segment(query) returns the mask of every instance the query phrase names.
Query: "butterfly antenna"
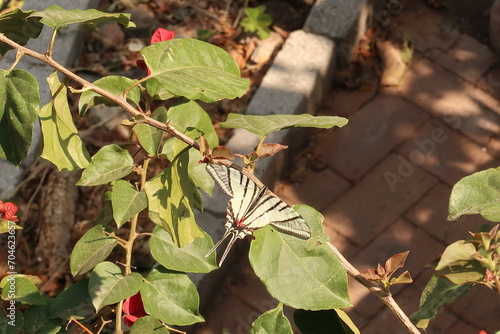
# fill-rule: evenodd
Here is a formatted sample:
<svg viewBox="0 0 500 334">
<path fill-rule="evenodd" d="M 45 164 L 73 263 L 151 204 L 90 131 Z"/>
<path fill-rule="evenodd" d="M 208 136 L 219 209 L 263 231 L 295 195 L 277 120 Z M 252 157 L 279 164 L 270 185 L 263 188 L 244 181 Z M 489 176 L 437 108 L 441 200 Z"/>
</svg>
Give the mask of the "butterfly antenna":
<svg viewBox="0 0 500 334">
<path fill-rule="evenodd" d="M 206 257 L 210 256 L 220 245 L 233 231 L 229 229 L 227 229 L 222 237 L 210 250 L 205 256 Z"/>
<path fill-rule="evenodd" d="M 230 250 L 235 242 L 239 235 L 237 232 L 237 231 L 234 230 L 232 231 L 233 235 L 230 240 L 227 246 L 219 263 L 219 267 L 221 267 L 222 264 Z"/>
</svg>

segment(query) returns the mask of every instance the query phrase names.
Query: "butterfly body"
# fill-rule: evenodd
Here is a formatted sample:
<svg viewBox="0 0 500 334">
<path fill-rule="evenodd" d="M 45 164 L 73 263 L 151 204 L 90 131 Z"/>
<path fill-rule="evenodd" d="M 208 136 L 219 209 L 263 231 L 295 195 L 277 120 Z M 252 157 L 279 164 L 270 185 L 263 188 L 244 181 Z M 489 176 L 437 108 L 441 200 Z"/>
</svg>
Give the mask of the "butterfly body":
<svg viewBox="0 0 500 334">
<path fill-rule="evenodd" d="M 309 227 L 302 217 L 293 209 L 283 201 L 270 192 L 267 187 L 257 184 L 246 171 L 234 165 L 229 165 L 214 163 L 209 163 L 206 168 L 207 171 L 224 193 L 231 197 L 228 203 L 226 217 L 227 221 L 225 225 L 226 230 L 222 238 L 209 252 L 207 256 L 211 254 L 230 234 L 231 238 L 220 261 L 219 266 L 221 265 L 235 241 L 253 233 L 256 230 L 270 224 L 281 232 L 293 235 L 303 239 L 308 239 L 311 235 Z"/>
</svg>

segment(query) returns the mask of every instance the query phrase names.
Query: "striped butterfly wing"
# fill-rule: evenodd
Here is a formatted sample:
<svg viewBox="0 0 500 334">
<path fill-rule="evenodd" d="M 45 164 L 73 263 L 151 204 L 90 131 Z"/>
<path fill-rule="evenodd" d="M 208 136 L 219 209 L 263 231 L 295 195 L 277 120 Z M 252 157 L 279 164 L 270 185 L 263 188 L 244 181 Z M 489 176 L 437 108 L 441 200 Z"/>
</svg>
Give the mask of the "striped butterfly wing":
<svg viewBox="0 0 500 334">
<path fill-rule="evenodd" d="M 226 256 L 230 248 L 237 239 L 241 239 L 250 234 L 255 230 L 263 227 L 268 224 L 272 225 L 278 230 L 284 233 L 290 234 L 307 240 L 311 235 L 309 227 L 302 217 L 293 209 L 283 201 L 277 197 L 269 194 L 266 187 L 260 187 L 252 180 L 236 167 L 213 163 L 207 165 L 206 169 L 211 176 L 222 190 L 224 192 L 233 198 L 228 202 L 227 213 L 226 231 L 221 239 L 210 251 L 207 256 L 213 252 L 222 242 L 226 238 L 232 234 L 232 237 L 223 255 L 219 264 L 220 265 Z"/>
</svg>

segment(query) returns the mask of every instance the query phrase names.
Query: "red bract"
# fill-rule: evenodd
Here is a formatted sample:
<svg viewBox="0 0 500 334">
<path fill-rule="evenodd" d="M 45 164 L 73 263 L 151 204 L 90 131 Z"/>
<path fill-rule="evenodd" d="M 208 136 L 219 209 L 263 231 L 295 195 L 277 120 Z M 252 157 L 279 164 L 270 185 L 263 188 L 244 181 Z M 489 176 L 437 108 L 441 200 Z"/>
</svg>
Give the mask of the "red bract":
<svg viewBox="0 0 500 334">
<path fill-rule="evenodd" d="M 175 33 L 174 31 L 170 31 L 162 28 L 158 28 L 153 34 L 151 38 L 151 44 L 155 43 L 169 40 L 174 38 L 175 37 Z M 152 74 L 151 73 L 151 72 L 146 65 L 144 60 L 140 59 L 136 63 L 139 68 L 148 71 L 148 75 Z"/>
<path fill-rule="evenodd" d="M 131 327 L 136 320 L 141 317 L 148 315 L 144 309 L 144 308 L 140 293 L 138 293 L 133 296 L 125 300 L 123 304 L 123 312 L 126 314 L 124 318 L 124 322 L 127 326 Z"/>
<path fill-rule="evenodd" d="M 151 38 L 151 44 L 158 42 L 165 41 L 172 39 L 175 37 L 175 33 L 174 31 L 170 31 L 162 28 L 158 28 L 153 34 Z"/>
<path fill-rule="evenodd" d="M 2 203 L 4 202 L 0 201 L 0 219 L 3 219 L 8 220 L 12 222 L 18 222 L 19 220 L 17 216 L 15 215 L 18 210 L 18 206 L 10 202 Z"/>
</svg>

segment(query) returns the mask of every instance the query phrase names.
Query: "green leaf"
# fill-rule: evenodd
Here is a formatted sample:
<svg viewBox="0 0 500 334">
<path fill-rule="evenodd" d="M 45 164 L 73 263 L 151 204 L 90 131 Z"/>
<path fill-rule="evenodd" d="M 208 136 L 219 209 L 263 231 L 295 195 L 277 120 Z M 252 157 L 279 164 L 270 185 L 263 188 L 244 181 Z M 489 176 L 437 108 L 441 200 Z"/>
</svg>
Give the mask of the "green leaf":
<svg viewBox="0 0 500 334">
<path fill-rule="evenodd" d="M 34 276 L 29 276 L 19 274 L 15 275 L 9 275 L 4 277 L 0 283 L 0 287 L 3 289 L 1 295 L 3 300 L 12 300 L 20 302 L 27 304 L 37 305 L 41 305 L 45 304 L 45 301 L 38 290 L 35 284 L 40 284 L 41 282 L 38 277 Z"/>
<path fill-rule="evenodd" d="M 111 201 L 111 197 L 112 191 L 106 191 L 102 196 L 102 209 L 96 221 L 96 225 L 106 225 L 112 221 L 113 221 L 113 210 Z"/>
<path fill-rule="evenodd" d="M 435 317 L 439 308 L 444 305 L 451 303 L 465 295 L 474 284 L 457 285 L 445 278 L 433 276 L 427 284 L 422 294 L 418 311 L 411 315 L 410 319 L 420 328 L 425 328 L 428 326 L 428 322 Z"/>
<path fill-rule="evenodd" d="M 138 81 L 126 77 L 118 76 L 108 76 L 96 80 L 93 84 L 109 92 L 117 97 Z M 102 104 L 113 105 L 110 100 L 91 90 L 83 92 L 79 100 L 79 112 L 82 117 L 88 110 L 94 106 Z M 136 86 L 129 91 L 126 97 L 136 105 L 139 105 L 140 99 L 140 89 Z"/>
<path fill-rule="evenodd" d="M 113 232 L 101 225 L 97 225 L 85 233 L 79 241 L 78 241 L 73 249 L 70 260 L 70 266 L 72 275 L 75 276 L 86 273 L 93 268 L 99 263 L 106 259 L 113 249 L 118 244 L 117 240 L 105 234 L 104 229 L 109 233 Z"/>
<path fill-rule="evenodd" d="M 22 227 L 14 223 L 4 219 L 0 219 L 0 234 L 6 233 L 14 229 L 23 229 Z"/>
<path fill-rule="evenodd" d="M 172 39 L 167 41 L 155 43 L 140 50 L 151 73 L 146 82 L 146 87 L 149 94 L 160 99 L 165 99 L 175 96 L 183 96 L 191 100 L 199 100 L 210 103 L 226 98 L 231 99 L 242 96 L 246 91 L 249 85 L 249 79 L 241 79 L 239 68 L 234 59 L 223 49 L 201 41 L 190 39 Z"/>
<path fill-rule="evenodd" d="M 86 167 L 90 161 L 89 155 L 81 139 L 78 134 L 78 131 L 73 121 L 67 98 L 67 90 L 65 85 L 60 82 L 57 76 L 57 72 L 53 72 L 47 79 L 48 84 L 52 95 L 52 100 L 42 108 L 39 113 L 40 122 L 43 141 L 43 147 L 41 157 L 54 163 L 60 171 L 75 171 Z"/>
<path fill-rule="evenodd" d="M 140 291 L 146 313 L 170 325 L 188 325 L 199 322 L 204 321 L 198 310 L 199 304 L 199 297 L 195 286 L 186 274 L 168 270 L 158 265 L 147 278 L 145 284 L 143 284 Z"/>
<path fill-rule="evenodd" d="M 15 309 L 15 304 L 10 304 L 4 304 L 4 308 L 0 309 L 0 333 L 9 334 L 16 334 L 21 333 L 24 326 L 24 317 L 23 313 L 19 310 Z M 10 307 L 13 307 L 13 309 L 9 310 Z"/>
<path fill-rule="evenodd" d="M 144 191 L 138 192 L 134 187 L 134 186 L 127 181 L 123 180 L 117 180 L 113 187 L 111 198 L 114 219 L 118 227 L 120 227 L 131 218 L 147 207 L 147 198 Z"/>
<path fill-rule="evenodd" d="M 202 136 L 208 141 L 210 147 L 214 147 L 218 145 L 218 136 L 213 126 L 211 118 L 199 104 L 194 101 L 181 101 L 169 109 L 167 115 L 170 121 L 170 124 L 176 129 L 192 139 L 197 140 Z M 181 142 L 178 138 L 172 138 L 173 141 L 170 145 L 165 145 L 162 153 L 166 155 L 169 160 L 173 160 L 184 148 L 187 148 L 187 144 L 183 143 L 184 146 L 180 146 L 178 150 L 174 150 L 173 142 Z"/>
<path fill-rule="evenodd" d="M 134 295 L 138 292 L 142 285 L 142 276 L 138 273 L 131 273 L 127 276 L 123 276 L 121 268 L 110 262 L 102 262 L 96 266 L 90 276 L 89 286 L 88 286 L 91 299 L 97 313 L 103 306 L 114 304 L 118 302 Z"/>
<path fill-rule="evenodd" d="M 46 304 L 38 289 L 32 281 L 26 277 L 24 277 L 21 275 L 7 275 L 1 282 L 6 284 L 2 288 L 1 296 L 3 300 L 14 300 L 25 304 L 36 305 L 42 305 Z"/>
<path fill-rule="evenodd" d="M 209 116 L 195 101 L 183 101 L 170 108 L 168 112 L 168 116 L 172 125 L 179 131 L 185 134 L 192 139 L 197 140 L 202 136 L 208 141 L 210 147 L 214 147 L 218 146 L 218 138 Z M 191 149 L 189 152 L 189 176 L 195 185 L 210 194 L 212 193 L 214 182 L 212 178 L 207 174 L 204 164 L 197 163 L 204 157 L 198 150 Z M 162 153 L 171 161 L 182 151 L 189 146 L 176 138 L 171 138 L 164 144 Z"/>
<path fill-rule="evenodd" d="M 49 309 L 50 305 L 38 305 L 29 307 L 24 314 L 25 322 L 24 329 L 25 333 L 36 334 L 53 334 L 60 333 L 62 326 L 62 320 L 58 319 L 51 319 L 50 316 Z"/>
<path fill-rule="evenodd" d="M 254 232 L 255 238 L 251 243 L 249 255 L 250 262 L 256 274 L 266 286 L 269 293 L 281 302 L 292 307 L 311 310 L 315 310 L 350 307 L 347 291 L 347 276 L 345 270 L 338 259 L 326 244 L 315 246 L 315 232 L 320 228 L 322 220 L 321 214 L 317 213 L 313 216 L 306 211 L 306 206 L 294 207 L 304 218 L 314 232 L 310 240 L 303 240 L 293 236 L 277 232 L 269 225 Z"/>
<path fill-rule="evenodd" d="M 58 317 L 64 320 L 68 320 L 72 317 L 79 319 L 84 319 L 93 315 L 94 311 L 91 305 L 91 299 L 88 291 L 89 281 L 87 278 L 70 286 L 60 293 L 53 299 L 49 306 L 49 313 L 52 318 Z"/>
<path fill-rule="evenodd" d="M 4 158 L 8 160 L 16 166 L 26 157 L 32 140 L 33 126 L 39 107 L 40 101 L 38 84 L 35 78 L 29 73 L 23 70 L 16 69 L 11 71 L 0 70 L 0 158 Z"/>
<path fill-rule="evenodd" d="M 44 24 L 39 23 L 40 19 L 34 17 L 32 18 L 28 16 L 35 11 L 23 11 L 19 9 L 15 9 L 5 13 L 0 16 L 0 33 L 3 33 L 6 37 L 23 46 L 32 38 L 37 38 L 41 32 Z M 0 42 L 0 55 L 4 55 L 9 50 L 13 48 L 7 44 Z"/>
<path fill-rule="evenodd" d="M 17 274 L 13 275 L 4 276 L 0 282 L 0 289 L 4 289 L 7 285 L 11 286 L 12 279 L 11 281 L 9 281 L 9 278 L 17 277 L 18 278 L 22 278 L 26 279 L 35 285 L 38 285 L 43 283 L 41 279 L 38 276 L 21 274 Z"/>
<path fill-rule="evenodd" d="M 217 268 L 216 263 L 215 252 L 206 258 L 205 256 L 213 246 L 212 240 L 206 233 L 202 231 L 204 238 L 195 238 L 192 242 L 185 245 L 182 248 L 177 246 L 173 241 L 171 235 L 160 226 L 157 226 L 153 231 L 149 243 L 151 254 L 156 261 L 166 268 L 182 272 L 186 272 L 207 273 Z"/>
<path fill-rule="evenodd" d="M 473 261 L 458 261 L 453 264 L 438 271 L 436 271 L 436 275 L 445 277 L 455 284 L 461 285 L 471 283 L 480 283 L 485 281 L 486 270 L 479 261 Z"/>
<path fill-rule="evenodd" d="M 284 334 L 288 333 L 293 334 L 293 330 L 289 321 L 283 314 L 283 306 L 280 302 L 276 308 L 268 311 L 258 317 L 254 322 L 250 331 L 250 334 L 273 334 L 277 333 Z"/>
<path fill-rule="evenodd" d="M 82 186 L 91 186 L 103 184 L 119 179 L 129 174 L 135 166 L 132 158 L 128 151 L 119 147 L 118 145 L 113 144 L 102 147 L 94 156 L 93 155 L 91 164 L 83 171 L 82 176 L 76 184 Z"/>
<path fill-rule="evenodd" d="M 487 170 L 478 172 L 463 178 L 454 185 L 450 198 L 449 207 L 449 214 L 448 219 L 454 221 L 458 220 L 461 216 L 471 214 L 480 214 L 486 219 L 495 222 L 500 222 L 500 168 L 492 168 Z"/>
<path fill-rule="evenodd" d="M 448 246 L 446 248 L 442 255 L 438 264 L 435 269 L 440 270 L 447 266 L 453 265 L 456 261 L 466 260 L 470 258 L 476 251 L 475 246 L 471 243 L 467 241 L 463 240 L 459 240 Z"/>
<path fill-rule="evenodd" d="M 145 333 L 164 334 L 169 334 L 170 332 L 156 319 L 150 316 L 144 316 L 146 317 L 141 317 L 136 321 L 134 323 L 131 329 L 130 334 L 141 334 Z"/>
<path fill-rule="evenodd" d="M 172 164 L 155 177 L 145 183 L 145 190 L 148 200 L 149 217 L 155 223 L 164 227 L 173 237 L 174 243 L 182 247 L 192 242 L 198 237 L 205 237 L 196 223 L 192 207 L 195 203 L 195 193 L 197 190 L 189 180 L 188 175 L 189 155 L 187 153 L 181 154 L 178 159 L 174 160 Z"/>
<path fill-rule="evenodd" d="M 2 300 L 14 300 L 25 304 L 36 305 L 44 305 L 45 301 L 40 293 L 34 283 L 27 278 L 20 275 L 10 275 L 2 278 L 2 284 L 5 279 L 5 284 L 2 289 Z"/>
<path fill-rule="evenodd" d="M 158 155 L 160 146 L 164 133 L 164 131 L 143 123 L 138 123 L 140 124 L 136 124 L 134 128 L 137 134 L 138 140 L 141 145 L 147 152 L 151 154 Z M 158 107 L 151 115 L 150 117 L 163 123 L 167 123 L 167 111 L 165 107 Z"/>
<path fill-rule="evenodd" d="M 220 126 L 224 128 L 242 128 L 252 133 L 262 136 L 284 129 L 292 127 L 301 127 L 330 128 L 334 126 L 342 127 L 347 124 L 348 120 L 346 118 L 335 116 L 313 116 L 309 114 L 293 115 L 268 115 L 264 116 L 250 115 L 244 115 L 232 113 L 228 115 L 226 122 L 220 122 Z"/>
<path fill-rule="evenodd" d="M 328 334 L 332 333 L 339 334 L 359 334 L 360 332 L 346 313 L 341 310 L 334 309 L 330 310 L 307 311 L 305 310 L 299 309 L 294 311 L 294 321 L 295 323 L 302 333 L 315 334 Z"/>
<path fill-rule="evenodd" d="M 259 7 L 252 8 L 248 7 L 244 8 L 246 16 L 240 23 L 243 28 L 245 32 L 256 32 L 260 39 L 268 38 L 271 32 L 270 27 L 272 23 L 272 15 L 265 14 L 266 6 L 257 6 Z"/>
<path fill-rule="evenodd" d="M 30 17 L 40 17 L 43 24 L 55 29 L 63 28 L 71 24 L 79 23 L 96 24 L 107 22 L 115 22 L 125 26 L 126 27 L 135 27 L 134 23 L 130 21 L 131 14 L 123 13 L 118 13 L 114 14 L 102 12 L 94 9 L 80 10 L 81 9 L 68 10 L 64 9 L 57 5 L 51 5 L 44 10 L 36 12 L 30 15 Z"/>
</svg>

